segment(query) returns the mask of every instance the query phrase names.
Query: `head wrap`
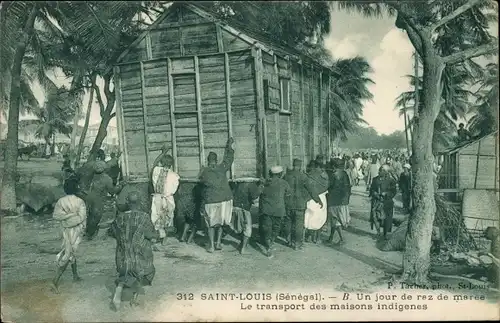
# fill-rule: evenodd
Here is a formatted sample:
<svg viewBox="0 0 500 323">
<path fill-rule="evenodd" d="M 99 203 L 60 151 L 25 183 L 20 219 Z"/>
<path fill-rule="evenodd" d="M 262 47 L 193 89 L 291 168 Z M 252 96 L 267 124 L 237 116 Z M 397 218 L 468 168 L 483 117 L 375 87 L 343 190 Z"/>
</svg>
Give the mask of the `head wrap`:
<svg viewBox="0 0 500 323">
<path fill-rule="evenodd" d="M 270 170 L 272 174 L 279 174 L 283 172 L 283 167 L 281 166 L 272 166 Z"/>
<path fill-rule="evenodd" d="M 94 167 L 95 174 L 96 173 L 103 173 L 106 168 L 106 163 L 103 161 L 96 161 Z"/>
</svg>

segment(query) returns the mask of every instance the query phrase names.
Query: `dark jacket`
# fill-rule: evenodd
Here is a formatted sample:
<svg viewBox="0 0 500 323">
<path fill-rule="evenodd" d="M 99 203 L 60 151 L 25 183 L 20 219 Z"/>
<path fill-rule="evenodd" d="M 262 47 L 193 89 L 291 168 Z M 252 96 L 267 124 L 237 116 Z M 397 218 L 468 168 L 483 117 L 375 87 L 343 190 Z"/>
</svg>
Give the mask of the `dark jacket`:
<svg viewBox="0 0 500 323">
<path fill-rule="evenodd" d="M 346 171 L 342 169 L 336 169 L 331 175 L 329 185 L 327 199 L 328 207 L 345 205 L 349 205 L 349 198 L 351 193 L 351 189 L 350 180 L 348 175 Z"/>
<path fill-rule="evenodd" d="M 402 192 L 407 193 L 411 191 L 411 173 L 405 174 L 407 173 L 402 173 L 399 178 L 399 187 Z"/>
<path fill-rule="evenodd" d="M 258 198 L 263 188 L 257 183 L 235 183 L 234 191 L 233 206 L 241 208 L 245 210 L 250 211 L 252 205 L 254 200 Z"/>
<path fill-rule="evenodd" d="M 386 202 L 393 202 L 392 200 L 397 192 L 396 186 L 396 182 L 389 175 L 384 178 L 378 176 L 374 178 L 370 188 L 370 196 L 374 199 L 380 200 Z M 383 193 L 387 194 L 383 197 L 381 196 L 382 192 Z"/>
<path fill-rule="evenodd" d="M 328 190 L 329 184 L 329 179 L 327 174 L 324 170 L 320 169 L 313 169 L 308 175 L 311 181 L 313 189 L 314 189 L 314 194 L 319 194 L 317 195 L 324 193 Z"/>
<path fill-rule="evenodd" d="M 230 168 L 234 160 L 234 151 L 229 144 L 225 151 L 222 163 L 214 166 L 215 167 L 206 167 L 202 169 L 199 178 L 203 187 L 202 200 L 203 204 L 217 203 L 232 200 L 233 196 L 226 173 Z"/>
<path fill-rule="evenodd" d="M 288 183 L 284 180 L 280 178 L 274 177 L 268 180 L 265 184 L 261 195 L 259 201 L 259 208 L 260 214 L 263 214 L 271 216 L 282 217 L 286 216 L 286 208 L 285 201 L 291 194 L 291 189 Z"/>
<path fill-rule="evenodd" d="M 311 199 L 320 204 L 320 200 L 318 195 L 315 191 L 311 182 L 310 178 L 304 173 L 300 171 L 294 170 L 288 170 L 286 176 L 285 174 L 284 180 L 287 181 L 290 186 L 292 192 L 287 202 L 288 208 L 292 210 L 306 210 L 307 202 Z"/>
</svg>

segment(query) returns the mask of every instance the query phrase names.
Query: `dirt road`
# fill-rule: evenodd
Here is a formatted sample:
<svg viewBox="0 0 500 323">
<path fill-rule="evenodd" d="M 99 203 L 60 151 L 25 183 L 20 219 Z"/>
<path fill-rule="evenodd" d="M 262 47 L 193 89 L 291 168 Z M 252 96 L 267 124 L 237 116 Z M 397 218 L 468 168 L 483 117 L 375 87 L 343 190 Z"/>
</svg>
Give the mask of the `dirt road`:
<svg viewBox="0 0 500 323">
<path fill-rule="evenodd" d="M 114 258 L 115 241 L 101 232 L 96 240 L 82 243 L 79 250 L 79 266 L 82 282 L 72 283 L 70 270 L 63 277 L 59 295 L 52 294 L 47 287 L 55 272 L 55 257 L 61 242 L 57 225 L 51 219 L 40 219 L 29 221 L 22 217 L 2 219 L 2 277 L 2 313 L 5 319 L 16 322 L 109 321 L 200 320 L 199 311 L 203 311 L 203 320 L 238 319 L 241 313 L 231 308 L 223 308 L 224 316 L 211 308 L 210 302 L 196 303 L 177 300 L 177 293 L 200 295 L 207 292 L 290 291 L 294 289 L 305 291 L 355 291 L 370 290 L 387 284 L 387 274 L 398 272 L 402 255 L 398 252 L 382 252 L 376 249 L 373 234 L 369 229 L 368 216 L 368 202 L 363 186 L 355 188 L 351 201 L 352 227 L 345 233 L 347 244 L 341 247 L 307 244 L 303 252 L 294 251 L 279 244 L 274 259 L 267 259 L 256 245 L 252 245 L 247 255 L 241 256 L 236 250 L 236 241 L 230 238 L 224 241 L 224 250 L 210 255 L 202 247 L 205 238 L 199 236 L 195 245 L 182 244 L 171 237 L 165 251 L 155 253 L 156 274 L 152 287 L 147 287 L 145 294 L 140 296 L 141 306 L 132 309 L 127 303 L 118 314 L 108 308 L 114 286 L 115 269 Z M 278 318 L 283 321 L 288 317 L 282 313 Z"/>
</svg>

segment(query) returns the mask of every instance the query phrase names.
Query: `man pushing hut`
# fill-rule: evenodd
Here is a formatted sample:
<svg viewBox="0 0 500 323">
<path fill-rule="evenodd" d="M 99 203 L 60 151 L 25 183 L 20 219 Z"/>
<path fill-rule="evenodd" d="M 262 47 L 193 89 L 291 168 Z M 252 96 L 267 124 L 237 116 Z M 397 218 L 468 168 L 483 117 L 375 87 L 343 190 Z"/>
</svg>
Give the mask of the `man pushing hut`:
<svg viewBox="0 0 500 323">
<path fill-rule="evenodd" d="M 218 164 L 218 157 L 216 153 L 210 152 L 207 159 L 208 166 L 202 169 L 200 176 L 200 181 L 203 187 L 201 212 L 204 218 L 208 228 L 209 244 L 207 251 L 211 253 L 215 250 L 221 250 L 222 226 L 231 224 L 232 211 L 233 205 L 233 196 L 226 173 L 229 171 L 234 159 L 234 152 L 232 145 L 234 142 L 233 138 L 229 138 L 227 142 L 223 158 L 222 163 Z M 217 230 L 217 239 L 215 244 L 215 234 Z"/>
</svg>

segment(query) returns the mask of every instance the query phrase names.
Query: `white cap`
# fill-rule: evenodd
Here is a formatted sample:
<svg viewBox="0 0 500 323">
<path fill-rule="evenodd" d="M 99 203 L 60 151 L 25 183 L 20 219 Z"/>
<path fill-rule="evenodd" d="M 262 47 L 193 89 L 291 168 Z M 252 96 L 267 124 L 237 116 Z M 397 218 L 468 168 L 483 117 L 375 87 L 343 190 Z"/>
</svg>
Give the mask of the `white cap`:
<svg viewBox="0 0 500 323">
<path fill-rule="evenodd" d="M 271 173 L 276 174 L 282 173 L 283 171 L 283 167 L 281 166 L 275 166 L 271 167 Z"/>
<path fill-rule="evenodd" d="M 411 165 L 407 163 L 405 164 L 404 164 L 403 168 L 404 166 L 404 168 L 411 169 Z"/>
</svg>

